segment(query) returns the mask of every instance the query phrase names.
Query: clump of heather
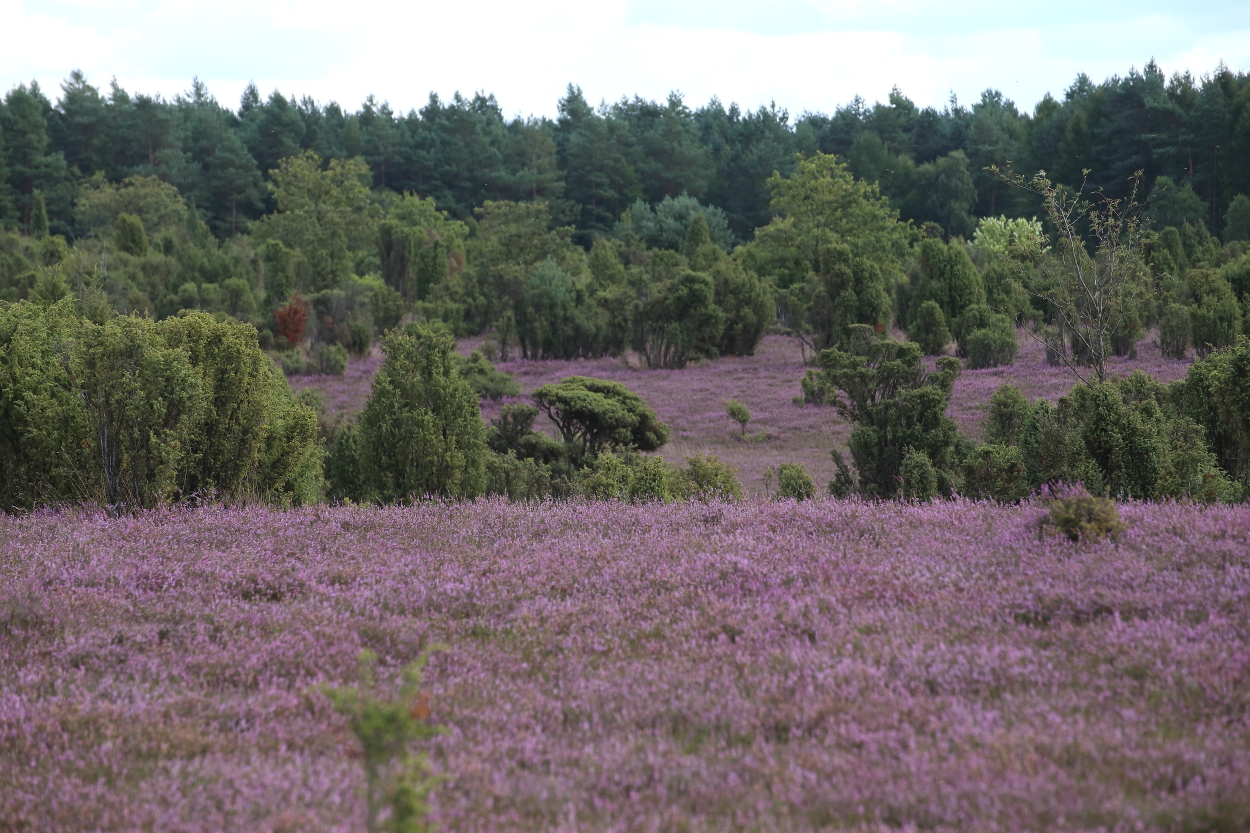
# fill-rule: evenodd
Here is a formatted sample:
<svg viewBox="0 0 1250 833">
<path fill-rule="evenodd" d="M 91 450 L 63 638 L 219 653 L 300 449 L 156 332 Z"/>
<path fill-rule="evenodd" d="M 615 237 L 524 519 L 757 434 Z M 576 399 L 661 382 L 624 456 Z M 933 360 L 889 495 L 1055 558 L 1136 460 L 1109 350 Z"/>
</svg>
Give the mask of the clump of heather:
<svg viewBox="0 0 1250 833">
<path fill-rule="evenodd" d="M 1078 542 L 1036 532 L 1046 506 L 960 501 L 872 503 L 821 498 L 805 501 L 513 504 L 498 500 L 408 507 L 168 510 L 117 518 L 69 510 L 0 519 L 0 830 L 343 831 L 364 829 L 368 813 L 359 739 L 323 691 L 356 684 L 359 653 L 373 652 L 379 693 L 402 692 L 404 669 L 439 642 L 423 673 L 421 719 L 448 729 L 411 747 L 444 782 L 429 796 L 430 819 L 446 830 L 781 830 L 915 828 L 978 830 L 1242 830 L 1250 820 L 1250 507 L 1124 503 L 1118 539 Z"/>
</svg>

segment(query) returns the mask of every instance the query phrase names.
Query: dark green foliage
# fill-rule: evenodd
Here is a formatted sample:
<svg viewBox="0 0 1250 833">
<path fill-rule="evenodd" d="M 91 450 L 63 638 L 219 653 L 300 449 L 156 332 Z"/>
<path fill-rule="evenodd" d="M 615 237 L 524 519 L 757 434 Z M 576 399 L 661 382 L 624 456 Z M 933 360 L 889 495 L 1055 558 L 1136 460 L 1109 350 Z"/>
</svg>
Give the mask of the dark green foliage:
<svg viewBox="0 0 1250 833">
<path fill-rule="evenodd" d="M 1186 276 L 1186 292 L 1194 300 L 1190 310 L 1193 345 L 1199 356 L 1204 356 L 1212 350 L 1231 345 L 1242 332 L 1241 316 L 1236 297 L 1229 283 L 1219 272 L 1202 269 L 1191 269 Z"/>
<path fill-rule="evenodd" d="M 1022 453 L 1018 447 L 1006 445 L 989 444 L 978 447 L 962 461 L 962 486 L 960 490 L 965 497 L 981 500 L 994 500 L 1001 503 L 1017 502 L 1029 494 L 1030 484 Z"/>
<path fill-rule="evenodd" d="M 119 251 L 138 257 L 145 255 L 149 249 L 149 244 L 142 220 L 137 215 L 122 213 L 117 218 L 114 224 L 113 242 Z"/>
<path fill-rule="evenodd" d="M 928 455 L 922 451 L 914 451 L 905 455 L 900 466 L 899 475 L 900 482 L 899 495 L 902 499 L 925 502 L 933 499 L 938 494 L 938 480 L 937 473 Z"/>
<path fill-rule="evenodd" d="M 777 469 L 777 477 L 778 483 L 775 497 L 781 499 L 791 499 L 799 501 L 810 500 L 816 496 L 816 490 L 815 483 L 806 469 L 801 463 L 781 463 Z"/>
<path fill-rule="evenodd" d="M 851 351 L 827 350 L 821 354 L 822 376 L 828 387 L 837 391 L 831 402 L 843 417 L 854 425 L 849 446 L 859 477 L 859 489 L 866 496 L 892 497 L 897 493 L 902 460 L 910 452 L 924 452 L 937 469 L 944 470 L 952 464 L 952 448 L 956 434 L 955 424 L 945 412 L 959 367 L 958 360 L 947 356 L 938 360 L 938 372 L 927 372 L 919 344 L 884 340 L 862 326 L 853 334 Z"/>
<path fill-rule="evenodd" d="M 692 359 L 716 357 L 725 322 L 724 311 L 714 303 L 715 287 L 712 277 L 705 273 L 682 269 L 676 276 L 662 283 L 649 293 L 644 290 L 639 296 L 640 302 L 634 314 L 632 346 L 641 354 L 649 368 L 683 368 Z"/>
<path fill-rule="evenodd" d="M 41 191 L 35 191 L 32 197 L 32 204 L 30 222 L 30 237 L 37 239 L 43 239 L 49 236 L 49 223 L 46 205 L 46 201 Z"/>
<path fill-rule="evenodd" d="M 250 326 L 218 322 L 200 312 L 158 323 L 135 317 L 105 318 L 101 324 L 78 318 L 70 298 L 48 306 L 14 305 L 0 311 L 0 365 L 9 367 L 0 402 L 6 420 L 0 438 L 0 464 L 5 472 L 0 497 L 5 508 L 63 500 L 96 500 L 116 507 L 135 508 L 193 497 L 222 496 L 256 498 L 283 503 L 316 501 L 320 488 L 320 457 L 316 445 L 316 414 L 296 404 L 280 375 L 257 347 L 255 332 Z"/>
<path fill-rule="evenodd" d="M 526 501 L 550 499 L 557 484 L 553 480 L 550 467 L 531 457 L 522 457 L 510 449 L 503 453 L 493 452 L 488 455 L 486 461 L 486 493 L 506 496 L 513 501 Z"/>
<path fill-rule="evenodd" d="M 853 256 L 849 247 L 832 244 L 824 254 L 821 272 L 813 273 L 804 283 L 793 285 L 781 299 L 784 312 L 783 319 L 814 353 L 830 348 L 845 349 L 849 343 L 853 327 L 866 324 L 879 333 L 887 330 L 891 317 L 891 304 L 884 275 L 880 267 L 866 259 Z"/>
<path fill-rule="evenodd" d="M 585 454 L 593 456 L 610 449 L 634 449 L 638 451 L 655 451 L 666 443 L 669 436 L 668 429 L 638 395 L 618 382 L 575 376 L 563 379 L 557 384 L 547 384 L 533 391 L 533 398 L 539 409 L 555 423 L 566 443 L 576 444 Z"/>
<path fill-rule="evenodd" d="M 1096 542 L 1107 538 L 1116 539 L 1125 529 L 1114 500 L 1106 497 L 1094 497 L 1085 489 L 1074 491 L 1064 490 L 1045 500 L 1049 508 L 1041 523 L 1043 533 L 1051 528 L 1067 537 L 1073 542 L 1088 541 Z"/>
<path fill-rule="evenodd" d="M 640 198 L 629 208 L 629 222 L 617 224 L 618 235 L 628 231 L 638 236 L 648 247 L 669 249 L 676 251 L 683 249 L 692 223 L 696 217 L 701 218 L 706 232 L 706 241 L 727 252 L 733 248 L 734 238 L 723 211 L 715 206 L 706 206 L 687 194 L 674 197 L 666 196 L 653 208 Z"/>
<path fill-rule="evenodd" d="M 359 425 L 353 421 L 340 426 L 335 432 L 327 450 L 324 468 L 327 485 L 327 497 L 331 500 L 348 500 L 358 503 L 366 502 L 370 499 L 369 478 L 364 462 L 365 454 L 361 444 Z"/>
<path fill-rule="evenodd" d="M 926 355 L 934 356 L 942 354 L 951 339 L 945 316 L 940 306 L 934 300 L 925 300 L 917 309 L 912 318 L 912 323 L 908 330 L 908 338 L 919 344 Z"/>
<path fill-rule="evenodd" d="M 1226 243 L 1234 241 L 1250 241 L 1250 198 L 1244 194 L 1236 194 L 1229 203 L 1224 219 L 1223 239 Z"/>
<path fill-rule="evenodd" d="M 1006 383 L 997 389 L 990 399 L 984 434 L 987 444 L 1013 446 L 1019 444 L 1024 425 L 1032 409 L 1022 392 L 1016 386 Z"/>
<path fill-rule="evenodd" d="M 1147 214 L 1157 228 L 1180 227 L 1186 224 L 1201 224 L 1208 213 L 1202 199 L 1188 182 L 1179 186 L 1169 177 L 1165 175 L 1157 177 L 1149 195 L 1147 203 Z"/>
<path fill-rule="evenodd" d="M 1243 335 L 1230 348 L 1212 353 L 1191 365 L 1186 378 L 1173 384 L 1171 394 L 1179 410 L 1203 428 L 1215 455 L 1218 466 L 1228 473 L 1250 495 L 1250 342 Z"/>
<path fill-rule="evenodd" d="M 712 279 L 714 305 L 722 311 L 724 318 L 717 345 L 719 355 L 753 355 L 764 333 L 776 321 L 776 309 L 772 287 L 756 274 L 743 268 L 739 262 L 730 258 L 721 258 L 708 270 Z"/>
<path fill-rule="evenodd" d="M 1015 328 L 1010 319 L 1005 316 L 998 316 L 989 326 L 975 329 L 965 339 L 968 368 L 975 369 L 1012 365 L 1018 353 L 1018 342 Z"/>
<path fill-rule="evenodd" d="M 451 337 L 419 328 L 414 333 L 393 334 L 383 342 L 386 358 L 374 379 L 372 393 L 360 417 L 360 440 L 365 452 L 365 464 L 372 493 L 383 501 L 408 501 L 430 496 L 459 498 L 479 496 L 485 490 L 486 431 L 480 417 L 476 392 L 458 374 Z"/>
<path fill-rule="evenodd" d="M 935 301 L 941 308 L 946 320 L 954 322 L 969 307 L 975 304 L 985 304 L 985 292 L 983 283 L 962 242 L 956 241 L 945 243 L 937 239 L 927 238 L 918 245 L 919 268 L 911 294 L 911 303 L 916 306 L 917 314 L 921 305 L 928 300 Z"/>
<path fill-rule="evenodd" d="M 1159 347 L 1164 356 L 1179 360 L 1186 359 L 1191 337 L 1191 320 L 1189 308 L 1172 302 L 1163 310 L 1159 320 Z"/>
<path fill-rule="evenodd" d="M 497 400 L 506 397 L 515 397 L 520 395 L 521 391 L 520 385 L 511 374 L 498 371 L 482 352 L 474 350 L 468 359 L 458 358 L 460 374 L 482 399 Z"/>
</svg>

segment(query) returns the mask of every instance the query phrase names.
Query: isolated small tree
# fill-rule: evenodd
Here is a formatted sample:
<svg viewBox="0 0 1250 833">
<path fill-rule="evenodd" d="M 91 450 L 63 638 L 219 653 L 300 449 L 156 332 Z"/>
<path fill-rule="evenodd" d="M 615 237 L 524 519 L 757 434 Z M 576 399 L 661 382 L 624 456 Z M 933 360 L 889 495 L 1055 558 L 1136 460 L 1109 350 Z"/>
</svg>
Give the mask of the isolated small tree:
<svg viewBox="0 0 1250 833">
<path fill-rule="evenodd" d="M 725 401 L 727 415 L 740 425 L 742 435 L 745 436 L 746 427 L 752 418 L 752 415 L 746 406 L 736 400 L 731 399 Z"/>
<path fill-rule="evenodd" d="M 361 760 L 365 775 L 366 833 L 422 833 L 435 829 L 428 821 L 428 796 L 442 779 L 431 775 L 426 755 L 411 751 L 413 742 L 426 741 L 446 732 L 444 727 L 427 723 L 431 708 L 428 697 L 420 689 L 422 673 L 432 650 L 442 650 L 437 647 L 423 652 L 419 658 L 405 669 L 398 694 L 394 699 L 378 697 L 375 675 L 377 660 L 372 651 L 362 651 L 358 659 L 360 684 L 354 687 L 322 688 L 337 712 L 347 717 L 349 727 L 361 744 Z"/>
<path fill-rule="evenodd" d="M 1042 170 L 1028 181 L 1021 175 L 990 169 L 1010 184 L 1040 196 L 1047 215 L 1058 235 L 1054 256 L 1048 256 L 1036 246 L 1036 241 L 1020 240 L 1013 248 L 1013 254 L 1019 259 L 1021 280 L 1027 292 L 1049 303 L 1061 320 L 1071 328 L 1076 355 L 1061 354 L 1060 360 L 1085 384 L 1106 381 L 1107 361 L 1112 352 L 1112 337 L 1135 306 L 1146 228 L 1141 216 L 1143 207 L 1137 200 L 1144 174 L 1139 170 L 1130 179 L 1131 185 L 1128 198 L 1111 198 L 1099 190 L 1088 192 L 1085 180 L 1074 192 L 1052 182 Z"/>
<path fill-rule="evenodd" d="M 537 407 L 556 424 L 565 442 L 579 445 L 583 453 L 593 456 L 612 448 L 631 448 L 641 451 L 654 451 L 663 446 L 669 438 L 668 428 L 637 394 L 618 382 L 579 376 L 574 376 L 536 389 L 532 394 Z"/>
</svg>

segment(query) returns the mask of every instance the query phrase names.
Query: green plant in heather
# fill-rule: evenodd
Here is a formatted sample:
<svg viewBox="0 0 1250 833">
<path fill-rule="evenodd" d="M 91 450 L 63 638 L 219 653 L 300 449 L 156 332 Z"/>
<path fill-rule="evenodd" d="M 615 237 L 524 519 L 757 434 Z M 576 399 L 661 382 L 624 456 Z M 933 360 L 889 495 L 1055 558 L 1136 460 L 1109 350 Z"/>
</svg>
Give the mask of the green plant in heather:
<svg viewBox="0 0 1250 833">
<path fill-rule="evenodd" d="M 915 282 L 911 294 L 911 303 L 915 305 L 918 314 L 920 305 L 929 300 L 935 301 L 941 308 L 946 320 L 955 321 L 969 306 L 985 303 L 985 290 L 981 279 L 961 240 L 944 243 L 939 239 L 925 238 L 918 247 L 919 269 L 914 275 Z"/>
<path fill-rule="evenodd" d="M 574 375 L 538 388 L 532 393 L 536 406 L 555 423 L 565 442 L 576 445 L 584 455 L 594 456 L 605 450 L 633 448 L 639 451 L 656 451 L 668 441 L 669 430 L 638 395 L 620 383 Z"/>
<path fill-rule="evenodd" d="M 1022 427 L 1030 412 L 1031 406 L 1019 388 L 1006 382 L 997 389 L 990 399 L 984 434 L 987 443 L 1001 445 L 1019 445 Z"/>
<path fill-rule="evenodd" d="M 1083 488 L 1075 492 L 1061 493 L 1046 500 L 1048 511 L 1041 521 L 1041 530 L 1044 535 L 1051 528 L 1065 535 L 1073 542 L 1115 539 L 1126 529 L 1121 519 L 1115 501 L 1107 497 L 1095 497 Z"/>
<path fill-rule="evenodd" d="M 1159 347 L 1164 356 L 1179 360 L 1186 359 L 1191 337 L 1191 318 L 1189 308 L 1172 302 L 1163 310 L 1159 320 Z"/>
<path fill-rule="evenodd" d="M 810 475 L 801 463 L 782 463 L 777 468 L 777 479 L 778 483 L 775 497 L 781 499 L 793 499 L 798 501 L 809 500 L 816 496 L 816 486 Z"/>
<path fill-rule="evenodd" d="M 513 501 L 541 500 L 552 497 L 560 484 L 553 482 L 551 467 L 531 457 L 521 457 L 512 448 L 503 453 L 491 452 L 486 459 L 486 490 L 488 494 L 504 495 Z"/>
<path fill-rule="evenodd" d="M 924 452 L 939 472 L 948 471 L 953 461 L 953 447 L 957 433 L 955 424 L 945 413 L 959 368 L 958 358 L 939 357 L 937 373 L 928 372 L 920 346 L 911 342 L 895 342 L 881 338 L 868 327 L 855 327 L 850 351 L 828 350 L 822 352 L 820 378 L 834 393 L 831 403 L 854 427 L 848 444 L 859 476 L 859 490 L 866 496 L 891 498 L 898 492 L 901 462 L 910 451 Z"/>
<path fill-rule="evenodd" d="M 1018 344 L 1015 327 L 1007 316 L 999 315 L 988 326 L 975 329 L 964 340 L 969 369 L 980 369 L 992 367 L 1007 366 L 1013 364 L 1018 353 Z"/>
<path fill-rule="evenodd" d="M 922 451 L 912 451 L 903 458 L 899 474 L 900 479 L 899 494 L 902 499 L 924 502 L 931 500 L 938 495 L 938 482 L 937 473 L 928 455 Z"/>
<path fill-rule="evenodd" d="M 908 335 L 911 340 L 919 344 L 926 355 L 934 356 L 941 355 L 952 338 L 945 315 L 936 301 L 926 299 L 917 309 L 912 319 L 913 323 L 908 330 Z"/>
<path fill-rule="evenodd" d="M 458 358 L 460 374 L 482 399 L 498 400 L 507 397 L 515 397 L 521 395 L 521 387 L 512 374 L 501 372 L 487 359 L 484 353 L 474 350 L 468 359 Z"/>
<path fill-rule="evenodd" d="M 743 487 L 734 470 L 730 465 L 722 461 L 717 457 L 698 454 L 686 459 L 687 467 L 681 472 L 685 485 L 685 497 L 706 502 L 711 500 L 738 501 L 744 497 Z"/>
<path fill-rule="evenodd" d="M 370 397 L 359 419 L 360 434 L 371 491 L 382 500 L 406 501 L 430 495 L 458 498 L 479 496 L 485 489 L 485 428 L 480 417 L 478 396 L 457 371 L 452 337 L 418 327 L 411 333 L 392 333 L 381 345 L 387 357 L 377 372 Z"/>
<path fill-rule="evenodd" d="M 404 670 L 399 690 L 393 699 L 380 697 L 377 692 L 376 674 L 377 658 L 370 650 L 361 651 L 358 660 L 359 686 L 321 688 L 338 713 L 347 716 L 349 727 L 361 744 L 367 812 L 365 829 L 370 833 L 421 833 L 435 829 L 428 819 L 428 796 L 445 778 L 431 776 L 426 754 L 412 752 L 412 745 L 446 733 L 445 727 L 426 723 L 430 710 L 429 698 L 420 691 L 423 670 L 432 651 L 445 649 L 437 646 L 426 650 Z"/>
<path fill-rule="evenodd" d="M 741 431 L 741 435 L 745 437 L 746 428 L 752 417 L 752 415 L 745 405 L 735 399 L 725 400 L 726 412 L 729 417 L 740 425 Z"/>
<path fill-rule="evenodd" d="M 1026 497 L 1031 489 L 1021 450 L 1014 446 L 987 444 L 978 447 L 962 461 L 962 495 L 979 500 L 994 500 L 1001 503 L 1014 503 Z"/>
<path fill-rule="evenodd" d="M 576 481 L 576 492 L 590 499 L 669 503 L 686 498 L 686 486 L 680 472 L 658 457 L 646 457 L 630 451 L 620 454 L 606 452 L 598 455 L 590 466 L 582 469 Z"/>
</svg>

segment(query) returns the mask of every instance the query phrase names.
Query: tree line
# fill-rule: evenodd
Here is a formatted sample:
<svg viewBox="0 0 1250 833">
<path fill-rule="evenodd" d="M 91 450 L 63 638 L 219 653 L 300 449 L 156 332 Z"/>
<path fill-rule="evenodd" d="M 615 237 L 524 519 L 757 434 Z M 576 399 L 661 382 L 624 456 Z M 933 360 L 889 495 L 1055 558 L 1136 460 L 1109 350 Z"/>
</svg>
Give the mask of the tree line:
<svg viewBox="0 0 1250 833">
<path fill-rule="evenodd" d="M 72 240 L 92 231 L 74 212 L 75 199 L 90 182 L 149 174 L 175 186 L 219 239 L 239 234 L 278 206 L 265 186 L 283 159 L 311 150 L 324 160 L 364 160 L 369 187 L 429 197 L 454 220 L 465 221 L 486 201 L 546 201 L 559 224 L 571 226 L 580 245 L 611 232 L 623 213 L 640 200 L 649 206 L 684 194 L 721 209 L 733 241 L 745 242 L 771 218 L 767 179 L 792 172 L 795 154 L 833 153 L 847 160 L 855 177 L 878 184 L 907 220 L 938 223 L 947 234 L 971 236 L 978 216 L 1026 217 L 1038 213 L 1038 202 L 1004 187 L 987 170 L 992 166 L 1047 171 L 1055 182 L 1075 187 L 1087 169 L 1092 183 L 1121 196 L 1129 173 L 1144 170 L 1147 189 L 1163 176 L 1176 186 L 1162 226 L 1201 221 L 1215 235 L 1224 235 L 1228 209 L 1237 196 L 1250 194 L 1250 87 L 1245 73 L 1220 66 L 1210 75 L 1166 74 L 1152 61 L 1143 68 L 1096 83 L 1083 73 L 1057 98 L 1048 94 L 1028 113 L 992 88 L 967 107 L 953 98 L 944 108 L 918 107 L 899 90 L 871 105 L 858 97 L 829 114 L 804 112 L 795 117 L 774 105 L 749 109 L 715 99 L 694 109 L 676 92 L 660 103 L 636 97 L 595 106 L 572 84 L 558 103 L 558 117 L 507 117 L 493 95 L 431 97 L 424 107 L 401 114 L 370 96 L 355 112 L 274 91 L 266 98 L 250 84 L 234 111 L 218 102 L 200 81 L 171 99 L 126 91 L 114 81 L 104 92 L 76 70 L 64 81 L 55 104 L 34 82 L 9 89 L 0 108 L 0 223 L 29 232 L 42 194 L 51 232 Z"/>
</svg>

